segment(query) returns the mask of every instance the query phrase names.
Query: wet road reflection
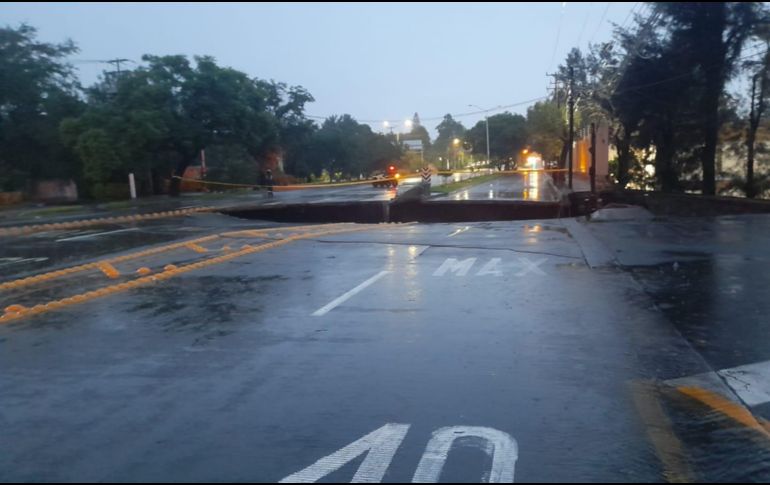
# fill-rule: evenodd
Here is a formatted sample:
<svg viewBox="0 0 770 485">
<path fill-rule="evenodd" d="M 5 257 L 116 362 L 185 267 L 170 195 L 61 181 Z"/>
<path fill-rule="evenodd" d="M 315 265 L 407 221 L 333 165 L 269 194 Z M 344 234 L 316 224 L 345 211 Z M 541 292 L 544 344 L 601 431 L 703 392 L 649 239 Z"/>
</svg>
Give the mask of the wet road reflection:
<svg viewBox="0 0 770 485">
<path fill-rule="evenodd" d="M 497 179 L 466 188 L 450 193 L 448 198 L 452 200 L 519 200 L 542 201 L 553 201 L 558 200 L 557 194 L 551 183 L 550 176 L 544 173 L 530 172 L 520 174 L 504 175 Z"/>
</svg>

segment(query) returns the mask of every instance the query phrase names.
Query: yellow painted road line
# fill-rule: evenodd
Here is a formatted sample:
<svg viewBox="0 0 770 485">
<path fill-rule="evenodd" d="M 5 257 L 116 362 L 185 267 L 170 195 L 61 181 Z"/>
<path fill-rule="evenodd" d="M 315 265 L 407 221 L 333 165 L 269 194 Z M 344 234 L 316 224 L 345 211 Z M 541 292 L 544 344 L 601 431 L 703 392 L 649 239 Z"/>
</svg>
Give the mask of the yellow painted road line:
<svg viewBox="0 0 770 485">
<path fill-rule="evenodd" d="M 189 243 L 185 245 L 185 247 L 198 253 L 205 253 L 209 251 L 205 248 L 197 244 L 193 243 Z"/>
<path fill-rule="evenodd" d="M 676 389 L 681 393 L 702 403 L 714 410 L 730 418 L 744 426 L 754 430 L 769 438 L 770 434 L 766 428 L 743 406 L 732 401 L 718 394 L 698 387 L 688 386 L 681 386 Z"/>
<path fill-rule="evenodd" d="M 217 235 L 213 235 L 161 246 L 125 255 L 54 271 L 6 282 L 0 284 L 0 291 L 20 288 L 47 281 L 71 275 L 79 272 L 98 269 L 101 263 L 114 264 L 187 247 L 191 249 L 190 245 L 196 246 L 201 249 L 205 249 L 199 244 L 225 237 L 262 237 L 275 230 L 310 230 L 322 227 L 332 227 L 349 226 L 349 223 L 340 223 L 338 224 L 323 224 L 296 226 L 290 228 L 282 227 L 267 228 L 255 230 L 248 230 L 222 233 Z"/>
<path fill-rule="evenodd" d="M 120 272 L 113 266 L 107 262 L 101 262 L 98 266 L 101 271 L 107 276 L 112 279 L 114 279 L 120 276 Z"/>
<path fill-rule="evenodd" d="M 647 434 L 664 469 L 664 476 L 669 483 L 689 483 L 694 481 L 695 476 L 686 459 L 682 443 L 673 431 L 673 427 L 662 406 L 658 397 L 660 391 L 654 383 L 642 381 L 635 381 L 630 384 L 636 408 L 645 425 Z"/>
<path fill-rule="evenodd" d="M 268 233 L 268 231 L 274 231 L 281 230 L 286 232 L 312 230 L 320 228 L 329 228 L 351 226 L 355 223 L 332 223 L 330 224 L 319 224 L 295 226 L 286 226 L 258 229 L 251 229 L 225 232 L 218 234 L 222 237 L 261 237 Z"/>
<path fill-rule="evenodd" d="M 183 216 L 194 213 L 215 211 L 215 207 L 197 207 L 187 209 L 143 214 L 100 218 L 66 222 L 21 226 L 5 228 L 0 228 L 0 236 L 6 236 L 23 235 L 42 231 L 76 229 L 106 224 L 112 224 L 133 222 Z"/>
<path fill-rule="evenodd" d="M 0 283 L 0 290 L 16 289 L 35 284 L 66 276 L 80 272 L 90 270 L 99 269 L 99 265 L 103 263 L 114 264 L 181 248 L 190 243 L 197 244 L 213 240 L 218 239 L 219 235 L 213 235 L 149 249 L 125 255 L 63 269 L 32 276 L 7 282 Z"/>
<path fill-rule="evenodd" d="M 27 308 L 12 304 L 0 318 L 0 324 L 7 323 L 18 319 L 51 311 L 75 304 L 82 303 L 106 296 L 169 279 L 175 276 L 199 269 L 229 261 L 240 257 L 284 245 L 297 240 L 314 238 L 334 234 L 386 228 L 393 226 L 386 224 L 360 226 L 342 228 L 296 235 L 256 246 L 246 245 L 237 251 L 180 266 L 167 265 L 163 272 L 153 275 L 145 276 L 126 282 L 102 288 L 74 296 L 37 305 Z"/>
</svg>

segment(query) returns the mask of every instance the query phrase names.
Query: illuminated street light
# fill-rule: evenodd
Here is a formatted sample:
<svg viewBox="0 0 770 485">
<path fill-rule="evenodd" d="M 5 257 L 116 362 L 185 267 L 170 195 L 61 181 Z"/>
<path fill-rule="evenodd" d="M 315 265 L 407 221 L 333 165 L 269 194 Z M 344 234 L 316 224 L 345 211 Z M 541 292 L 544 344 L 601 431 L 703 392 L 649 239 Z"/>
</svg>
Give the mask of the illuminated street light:
<svg viewBox="0 0 770 485">
<path fill-rule="evenodd" d="M 490 154 L 490 141 L 489 130 L 488 115 L 488 111 L 476 105 L 470 104 L 467 106 L 479 109 L 485 113 L 485 117 L 486 139 L 486 144 L 487 164 L 489 164 L 491 155 Z"/>
<path fill-rule="evenodd" d="M 413 124 L 412 120 L 407 119 L 404 123 L 407 129 L 411 130 L 413 125 Z"/>
</svg>

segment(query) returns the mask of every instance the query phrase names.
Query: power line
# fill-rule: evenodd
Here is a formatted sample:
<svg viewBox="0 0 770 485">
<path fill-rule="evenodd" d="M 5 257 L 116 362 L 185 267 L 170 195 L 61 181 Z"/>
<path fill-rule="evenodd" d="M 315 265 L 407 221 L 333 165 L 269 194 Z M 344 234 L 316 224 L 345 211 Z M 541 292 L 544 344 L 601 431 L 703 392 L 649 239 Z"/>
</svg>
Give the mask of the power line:
<svg viewBox="0 0 770 485">
<path fill-rule="evenodd" d="M 677 75 L 661 80 L 641 85 L 634 86 L 620 91 L 615 91 L 614 94 L 621 94 L 629 92 L 670 82 L 694 75 L 693 71 Z M 769 54 L 770 50 L 766 49 L 765 50 L 749 54 L 736 59 L 736 62 L 758 56 L 762 55 L 763 56 Z M 719 65 L 718 63 L 706 67 L 710 69 Z"/>
<path fill-rule="evenodd" d="M 555 60 L 558 48 L 562 26 L 564 13 L 566 2 L 562 2 L 562 6 L 560 11 L 559 20 L 557 28 L 557 33 L 551 60 L 549 64 L 549 69 L 550 71 Z"/>
<path fill-rule="evenodd" d="M 606 2 L 607 4 L 605 8 L 598 24 L 594 32 L 589 41 L 589 44 L 591 44 L 601 28 L 605 19 L 609 9 L 612 4 L 611 2 Z"/>
<path fill-rule="evenodd" d="M 624 29 L 628 21 L 631 17 L 634 12 L 639 5 L 640 2 L 635 2 L 635 3 L 629 11 L 628 15 L 626 17 L 623 22 L 620 26 L 621 29 Z"/>
<path fill-rule="evenodd" d="M 452 118 L 459 118 L 499 111 L 533 103 L 540 101 L 546 100 L 550 97 L 546 95 L 506 105 L 501 105 L 494 108 L 451 114 Z M 626 88 L 620 91 L 614 91 L 614 94 L 622 94 L 641 89 L 667 83 L 693 75 L 693 71 L 685 73 L 649 83 Z M 383 119 L 374 120 L 372 119 L 355 119 L 361 123 L 381 123 L 385 122 L 392 123 L 398 123 L 403 120 Z M 770 50 L 764 49 L 740 57 L 735 61 L 739 61 L 762 55 L 768 54 Z M 422 118 L 423 121 L 436 121 L 443 120 L 444 116 Z M 307 118 L 318 119 L 324 120 L 331 116 L 310 115 L 306 115 Z M 716 64 L 708 67 L 710 68 L 715 66 Z"/>
<path fill-rule="evenodd" d="M 500 105 L 496 107 L 484 110 L 480 110 L 451 114 L 449 115 L 455 118 L 459 118 L 494 112 L 521 106 L 548 99 L 548 96 L 541 96 L 539 97 L 506 105 Z M 383 119 L 379 119 L 375 120 L 371 119 L 355 119 L 360 123 L 399 123 L 403 120 Z M 428 117 L 421 117 L 421 121 L 436 121 L 443 120 L 445 115 L 440 116 Z M 331 116 L 311 115 L 306 115 L 307 118 L 325 120 Z"/>
<path fill-rule="evenodd" d="M 580 46 L 581 41 L 589 20 L 590 16 L 590 10 L 593 5 L 593 2 L 590 2 L 588 9 L 585 16 L 585 20 L 584 21 L 577 41 L 576 46 L 579 50 Z"/>
</svg>

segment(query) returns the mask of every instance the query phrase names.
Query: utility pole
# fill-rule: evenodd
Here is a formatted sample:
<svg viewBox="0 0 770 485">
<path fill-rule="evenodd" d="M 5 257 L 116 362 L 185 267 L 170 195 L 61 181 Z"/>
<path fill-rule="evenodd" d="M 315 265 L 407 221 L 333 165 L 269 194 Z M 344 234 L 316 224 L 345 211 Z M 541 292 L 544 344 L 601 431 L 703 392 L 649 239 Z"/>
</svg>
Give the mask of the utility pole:
<svg viewBox="0 0 770 485">
<path fill-rule="evenodd" d="M 488 114 L 485 114 L 486 136 L 486 141 L 487 163 L 488 166 L 491 162 L 490 153 L 490 140 L 489 131 Z"/>
<path fill-rule="evenodd" d="M 569 107 L 569 144 L 567 147 L 567 156 L 569 159 L 569 181 L 568 185 L 571 191 L 572 189 L 572 146 L 575 142 L 575 69 L 570 65 L 569 72 L 569 95 L 568 99 Z"/>
<path fill-rule="evenodd" d="M 116 67 L 117 75 L 119 78 L 121 73 L 121 69 L 120 67 L 121 63 L 130 62 L 130 60 L 129 59 L 121 58 L 115 58 L 117 59 L 113 59 L 105 61 L 104 62 L 115 65 Z"/>
<path fill-rule="evenodd" d="M 554 96 L 557 104 L 557 108 L 561 109 L 561 98 L 559 90 L 559 81 L 557 73 L 551 74 L 546 73 L 546 76 L 553 77 L 553 85 L 552 83 Z"/>
<path fill-rule="evenodd" d="M 591 129 L 590 136 L 591 141 L 590 152 L 591 156 L 590 177 L 591 192 L 596 194 L 596 124 L 591 122 L 590 129 Z"/>
<path fill-rule="evenodd" d="M 485 113 L 486 140 L 486 146 L 487 164 L 491 164 L 490 147 L 490 138 L 489 131 L 488 114 L 489 110 L 486 110 L 476 105 L 469 104 L 469 107 L 477 108 Z"/>
<path fill-rule="evenodd" d="M 764 113 L 767 107 L 765 102 L 770 81 L 767 71 L 763 70 L 752 78 L 751 107 L 749 118 L 749 125 L 747 129 L 746 143 L 748 152 L 747 161 L 746 197 L 753 198 L 757 195 L 757 189 L 755 185 L 755 151 L 756 135 L 762 121 Z M 762 61 L 765 67 L 770 61 L 770 53 L 768 53 L 766 58 Z"/>
</svg>

